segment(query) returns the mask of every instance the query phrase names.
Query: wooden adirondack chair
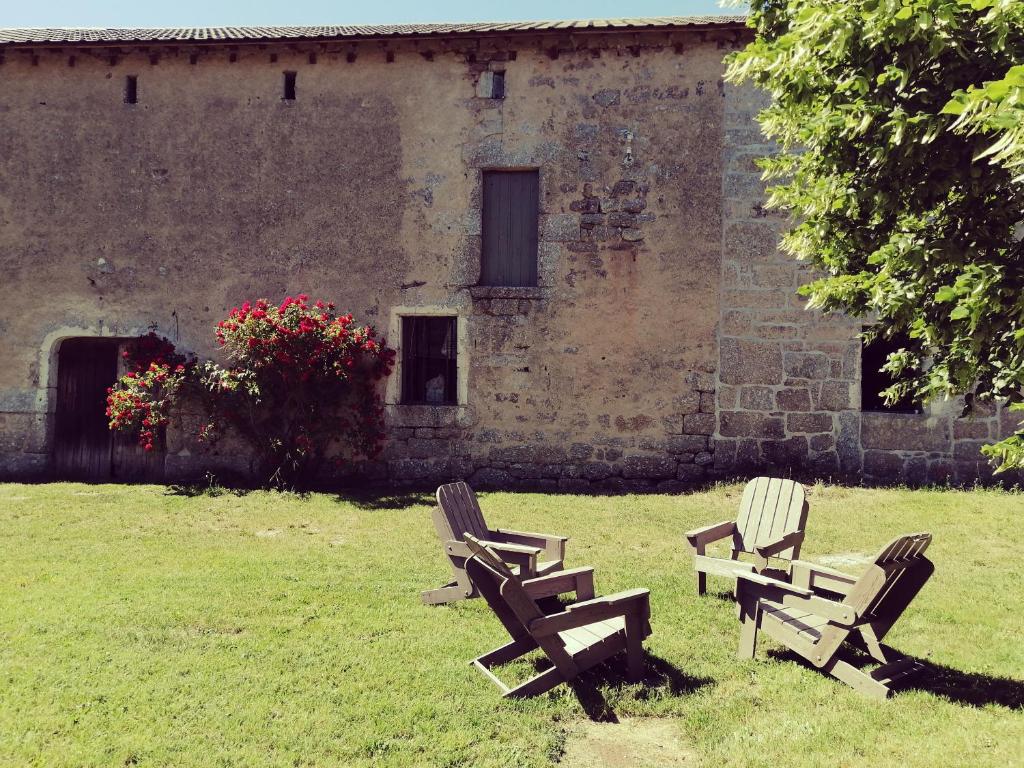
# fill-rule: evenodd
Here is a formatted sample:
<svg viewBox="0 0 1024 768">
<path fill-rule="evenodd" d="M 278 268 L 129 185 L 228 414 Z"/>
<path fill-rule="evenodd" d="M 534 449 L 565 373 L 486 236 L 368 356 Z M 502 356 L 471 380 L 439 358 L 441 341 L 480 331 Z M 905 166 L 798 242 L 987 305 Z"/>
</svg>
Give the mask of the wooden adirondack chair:
<svg viewBox="0 0 1024 768">
<path fill-rule="evenodd" d="M 929 532 L 899 536 L 885 546 L 865 573 L 857 578 L 814 564 L 796 561 L 792 565 L 792 583 L 780 581 L 754 573 L 741 573 L 738 578 L 737 597 L 742 627 L 739 654 L 740 658 L 753 658 L 758 630 L 763 631 L 819 668 L 865 694 L 885 699 L 895 684 L 924 669 L 922 664 L 898 653 L 881 642 L 932 574 L 935 566 L 923 554 L 933 538 Z M 881 665 L 868 673 L 838 657 L 848 641 L 860 647 Z"/>
<path fill-rule="evenodd" d="M 489 605 L 512 637 L 511 642 L 478 657 L 471 662 L 502 691 L 503 697 L 527 697 L 543 693 L 624 650 L 627 655 L 628 680 L 637 682 L 643 675 L 643 640 L 650 635 L 649 590 L 634 589 L 594 599 L 592 568 L 571 569 L 522 581 L 494 550 L 468 532 L 465 539 L 473 554 L 466 562 L 467 571 Z M 490 668 L 515 660 L 539 647 L 554 666 L 511 689 L 492 672 Z M 538 606 L 537 599 L 574 591 L 581 600 L 554 613 L 546 613 Z"/>
<path fill-rule="evenodd" d="M 687 532 L 685 536 L 694 553 L 694 563 L 697 574 L 697 593 L 702 596 L 706 591 L 706 573 L 734 577 L 739 573 L 761 573 L 769 567 L 769 557 L 791 560 L 798 558 L 803 539 L 808 507 L 803 486 L 793 480 L 765 477 L 758 477 L 748 483 L 744 489 L 736 522 L 727 521 Z M 730 559 L 706 556 L 706 549 L 709 544 L 727 538 L 732 540 Z M 741 553 L 753 555 L 753 563 L 738 560 Z"/>
<path fill-rule="evenodd" d="M 516 567 L 521 578 L 529 578 L 562 570 L 567 537 L 503 529 L 488 529 L 475 495 L 465 481 L 440 486 L 436 491 L 437 506 L 433 514 L 433 521 L 453 571 L 454 579 L 443 587 L 422 592 L 421 597 L 425 604 L 440 604 L 479 596 L 465 569 L 465 561 L 472 554 L 463 538 L 466 532 L 483 541 L 501 556 L 504 561 Z"/>
</svg>

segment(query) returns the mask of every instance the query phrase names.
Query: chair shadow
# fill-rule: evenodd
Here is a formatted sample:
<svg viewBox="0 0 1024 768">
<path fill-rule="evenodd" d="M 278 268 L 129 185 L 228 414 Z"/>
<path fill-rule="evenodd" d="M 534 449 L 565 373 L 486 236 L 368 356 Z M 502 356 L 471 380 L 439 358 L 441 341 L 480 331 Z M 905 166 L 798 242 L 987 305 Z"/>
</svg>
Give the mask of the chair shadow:
<svg viewBox="0 0 1024 768">
<path fill-rule="evenodd" d="M 362 510 L 373 511 L 390 511 L 399 510 L 412 506 L 433 506 L 435 502 L 433 493 L 425 491 L 408 491 L 388 493 L 353 491 L 338 493 L 333 500 L 339 503 L 349 503 Z"/>
<path fill-rule="evenodd" d="M 931 693 L 952 703 L 973 707 L 996 705 L 1016 711 L 1024 709 L 1024 680 L 992 676 L 981 673 L 967 672 L 908 655 L 907 658 L 919 663 L 924 669 L 894 689 L 895 694 L 906 691 L 921 691 Z M 817 671 L 815 667 L 798 654 L 785 649 L 769 649 L 766 655 L 778 660 L 798 663 L 810 670 Z M 854 661 L 862 662 L 871 658 L 858 651 L 847 655 Z M 843 685 L 838 681 L 833 681 L 838 685 Z"/>
<path fill-rule="evenodd" d="M 635 684 L 626 679 L 624 659 L 620 653 L 607 661 L 581 674 L 568 683 L 591 721 L 618 723 L 618 717 L 602 692 L 602 688 L 620 688 Z M 715 684 L 713 679 L 690 676 L 664 659 L 646 652 L 644 675 L 640 683 L 643 687 L 635 693 L 635 697 L 644 701 L 656 690 L 666 690 L 673 696 L 689 695 L 706 686 Z"/>
</svg>

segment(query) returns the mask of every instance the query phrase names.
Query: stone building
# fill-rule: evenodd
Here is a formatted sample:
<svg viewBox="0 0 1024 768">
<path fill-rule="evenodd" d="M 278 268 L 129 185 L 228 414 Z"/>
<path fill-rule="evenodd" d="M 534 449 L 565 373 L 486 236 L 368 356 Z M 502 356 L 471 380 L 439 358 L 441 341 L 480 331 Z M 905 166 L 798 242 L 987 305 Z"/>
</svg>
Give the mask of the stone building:
<svg viewBox="0 0 1024 768">
<path fill-rule="evenodd" d="M 367 477 L 399 483 L 467 476 L 476 484 L 561 489 L 671 488 L 771 465 L 824 476 L 843 474 L 911 481 L 967 481 L 985 473 L 978 446 L 1012 429 L 1014 419 L 993 409 L 964 419 L 958 403 L 900 414 L 863 408 L 860 324 L 807 311 L 795 293 L 804 270 L 776 250 L 784 219 L 767 211 L 755 158 L 770 151 L 754 120 L 762 95 L 723 83 L 723 56 L 750 39 L 741 17 L 701 17 L 584 22 L 357 27 L 0 31 L 0 474 L 22 478 L 61 470 L 98 479 L 147 475 L 173 479 L 238 461 L 225 450 L 203 451 L 181 425 L 171 424 L 166 453 L 144 461 L 104 435 L 102 419 L 83 398 L 112 375 L 118 342 L 153 329 L 201 356 L 216 356 L 211 326 L 243 299 L 305 293 L 331 300 L 381 329 L 399 350 L 399 368 L 387 383 L 389 439 L 382 462 L 361 468 Z"/>
</svg>

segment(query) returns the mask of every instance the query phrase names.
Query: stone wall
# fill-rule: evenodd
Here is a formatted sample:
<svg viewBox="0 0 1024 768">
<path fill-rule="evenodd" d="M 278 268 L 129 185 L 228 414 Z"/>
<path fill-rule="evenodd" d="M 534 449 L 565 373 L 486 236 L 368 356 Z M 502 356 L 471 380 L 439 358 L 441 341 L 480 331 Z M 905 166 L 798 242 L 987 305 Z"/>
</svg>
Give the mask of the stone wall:
<svg viewBox="0 0 1024 768">
<path fill-rule="evenodd" d="M 61 339 L 77 336 L 132 336 L 152 328 L 201 356 L 215 356 L 211 326 L 241 299 L 299 293 L 329 299 L 386 332 L 395 344 L 403 313 L 447 313 L 459 317 L 460 404 L 430 409 L 400 405 L 396 375 L 389 381 L 387 414 L 391 437 L 381 462 L 359 467 L 360 476 L 400 484 L 463 476 L 481 484 L 531 484 L 560 489 L 671 488 L 702 478 L 711 465 L 721 261 L 722 57 L 741 31 L 697 29 L 657 33 L 545 35 L 359 44 L 174 48 L 76 53 L 74 67 L 60 48 L 8 52 L 1 65 L 5 86 L 0 97 L 0 297 L 6 309 L 0 320 L 0 472 L 17 476 L 45 472 L 51 450 L 57 353 Z M 540 286 L 526 290 L 476 287 L 480 269 L 481 171 L 526 166 L 540 169 Z M 203 449 L 186 419 L 170 428 L 166 466 L 169 479 L 245 463 L 232 446 Z M 297 71 L 296 100 L 281 100 L 282 71 Z M 491 100 L 485 80 L 504 70 L 506 98 Z M 137 76 L 138 104 L 122 103 L 124 76 Z"/>
<path fill-rule="evenodd" d="M 1013 433 L 1017 419 L 1006 408 L 978 405 L 966 416 L 963 399 L 927 405 L 923 414 L 860 412 L 861 321 L 807 310 L 795 289 L 808 279 L 808 269 L 776 248 L 786 224 L 784 217 L 765 209 L 764 185 L 754 161 L 776 149 L 761 134 L 753 117 L 765 105 L 765 96 L 751 88 L 727 88 L 724 113 L 723 244 L 719 370 L 717 385 L 718 419 L 714 440 L 715 473 L 727 474 L 766 470 L 801 473 L 810 476 L 922 483 L 967 483 L 991 478 L 991 469 L 978 451 L 982 445 Z"/>
<path fill-rule="evenodd" d="M 795 292 L 807 272 L 776 248 L 785 220 L 766 210 L 756 158 L 770 152 L 754 119 L 764 96 L 722 84 L 723 56 L 747 34 L 739 28 L 661 32 L 544 34 L 451 40 L 245 46 L 77 53 L 72 67 L 60 48 L 12 51 L 3 57 L 0 137 L 0 476 L 45 475 L 51 458 L 58 348 L 62 339 L 78 336 L 134 336 L 153 329 L 201 356 L 216 356 L 211 327 L 242 299 L 304 293 L 334 301 L 398 340 L 403 315 L 446 314 L 458 317 L 459 404 L 445 407 L 402 406 L 396 374 L 386 388 L 389 441 L 381 460 L 356 467 L 356 480 L 419 485 L 459 477 L 478 485 L 572 491 L 681 489 L 698 482 L 770 468 L 828 477 L 966 482 L 987 474 L 977 448 L 1012 430 L 1014 419 L 996 408 L 962 419 L 957 402 L 917 415 L 861 414 L 859 322 L 807 311 Z M 536 168 L 540 171 L 539 286 L 528 288 L 479 287 L 482 170 Z M 246 466 L 232 443 L 209 449 L 196 444 L 194 420 L 187 415 L 168 430 L 167 478 Z M 282 71 L 297 72 L 297 100 L 281 100 Z M 498 70 L 505 73 L 506 98 L 492 100 L 487 83 Z M 122 103 L 124 76 L 138 78 L 138 104 Z"/>
</svg>

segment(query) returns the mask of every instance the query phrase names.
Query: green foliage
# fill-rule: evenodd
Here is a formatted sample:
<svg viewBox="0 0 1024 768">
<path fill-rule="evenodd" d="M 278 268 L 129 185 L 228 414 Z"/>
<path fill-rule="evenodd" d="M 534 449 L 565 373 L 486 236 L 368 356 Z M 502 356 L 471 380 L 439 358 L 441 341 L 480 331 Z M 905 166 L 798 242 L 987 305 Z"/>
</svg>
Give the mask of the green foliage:
<svg viewBox="0 0 1024 768">
<path fill-rule="evenodd" d="M 764 131 L 780 145 L 780 153 L 762 161 L 769 188 L 769 205 L 793 212 L 798 223 L 783 237 L 784 250 L 819 267 L 820 277 L 802 289 L 815 307 L 878 318 L 876 334 L 907 333 L 911 342 L 887 366 L 904 379 L 887 394 L 894 400 L 907 390 L 924 399 L 971 392 L 977 398 L 1021 402 L 1024 385 L 1024 156 L 1024 3 L 1014 0 L 752 0 L 750 22 L 757 30 L 756 40 L 730 58 L 727 79 L 736 82 L 749 79 L 771 94 L 773 103 L 758 116 Z M 1024 467 L 1024 435 L 989 449 L 1004 468 Z"/>
</svg>

